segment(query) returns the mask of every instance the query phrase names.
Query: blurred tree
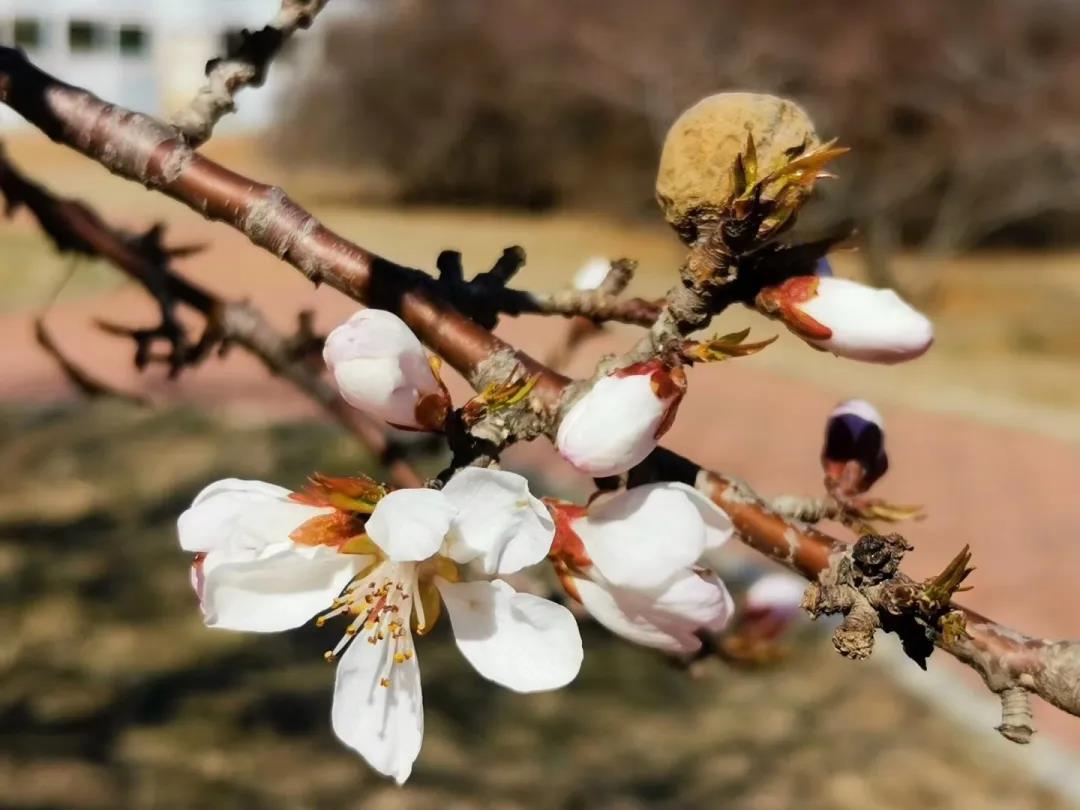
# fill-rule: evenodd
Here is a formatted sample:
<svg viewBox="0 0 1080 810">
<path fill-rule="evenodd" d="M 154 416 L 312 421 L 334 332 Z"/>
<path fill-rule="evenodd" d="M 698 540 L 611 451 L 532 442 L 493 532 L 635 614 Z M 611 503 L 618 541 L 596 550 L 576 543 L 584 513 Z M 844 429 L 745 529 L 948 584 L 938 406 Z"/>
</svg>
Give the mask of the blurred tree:
<svg viewBox="0 0 1080 810">
<path fill-rule="evenodd" d="M 818 227 L 853 218 L 866 238 L 868 269 L 882 283 L 890 281 L 887 258 L 896 244 L 915 245 L 938 256 L 989 243 L 1034 245 L 1074 241 L 1080 206 L 1080 34 L 1080 6 L 1068 0 L 936 0 L 791 3 L 784 0 L 666 0 L 415 0 L 372 18 L 342 23 L 329 32 L 325 64 L 294 98 L 275 142 L 295 159 L 375 164 L 389 173 L 399 200 L 539 207 L 566 204 L 635 213 L 649 209 L 658 146 L 675 114 L 700 96 L 722 89 L 746 89 L 788 95 L 807 107 L 824 135 L 842 131 L 853 152 L 844 159 L 842 176 L 810 214 Z"/>
</svg>

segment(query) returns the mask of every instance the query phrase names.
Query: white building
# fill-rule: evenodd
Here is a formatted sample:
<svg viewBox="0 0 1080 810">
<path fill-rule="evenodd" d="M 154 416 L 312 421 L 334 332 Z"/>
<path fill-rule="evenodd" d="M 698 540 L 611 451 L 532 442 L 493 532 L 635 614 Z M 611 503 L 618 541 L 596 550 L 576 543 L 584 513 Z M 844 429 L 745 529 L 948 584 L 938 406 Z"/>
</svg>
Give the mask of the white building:
<svg viewBox="0 0 1080 810">
<path fill-rule="evenodd" d="M 257 30 L 272 20 L 279 6 L 279 0 L 0 0 L 0 43 L 21 47 L 33 62 L 58 78 L 88 89 L 111 103 L 163 117 L 189 101 L 203 81 L 205 61 L 224 52 L 227 42 L 242 29 Z M 240 93 L 237 113 L 222 120 L 219 131 L 256 129 L 270 121 L 277 91 L 297 66 L 296 53 L 287 53 L 275 63 L 263 88 Z M 308 53 L 319 48 L 319 29 L 337 16 L 360 13 L 371 7 L 370 0 L 332 0 L 311 30 L 300 33 L 290 45 Z M 0 104 L 0 129 L 11 129 L 26 125 L 18 115 Z"/>
</svg>

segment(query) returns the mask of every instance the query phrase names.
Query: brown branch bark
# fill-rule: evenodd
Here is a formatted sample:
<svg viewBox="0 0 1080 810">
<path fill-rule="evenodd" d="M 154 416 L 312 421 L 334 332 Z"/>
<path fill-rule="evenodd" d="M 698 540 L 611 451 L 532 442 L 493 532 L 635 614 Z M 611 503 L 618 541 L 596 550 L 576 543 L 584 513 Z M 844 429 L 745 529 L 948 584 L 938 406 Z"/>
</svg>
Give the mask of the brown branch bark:
<svg viewBox="0 0 1080 810">
<path fill-rule="evenodd" d="M 246 87 L 259 86 L 263 83 L 270 64 L 290 37 L 299 29 L 307 29 L 329 0 L 282 0 L 280 8 L 274 20 L 256 32 L 243 31 L 239 40 L 229 53 L 208 62 L 206 69 L 206 81 L 188 105 L 174 113 L 170 122 L 191 146 L 200 146 L 211 137 L 213 129 L 222 118 L 235 110 L 237 93 Z"/>
<path fill-rule="evenodd" d="M 157 190 L 185 204 L 208 219 L 225 222 L 245 234 L 256 245 L 287 261 L 315 283 L 327 283 L 357 301 L 395 312 L 436 352 L 478 387 L 507 377 L 507 367 L 519 363 L 527 374 L 541 374 L 547 369 L 524 353 L 514 349 L 432 294 L 435 281 L 424 273 L 392 263 L 330 231 L 280 189 L 245 178 L 198 154 L 169 127 L 152 118 L 109 104 L 86 91 L 65 84 L 35 68 L 18 49 L 0 48 L 0 98 L 54 140 L 72 147 L 118 175 Z M 557 400 L 567 379 L 546 374 L 535 392 L 551 403 Z"/>
<path fill-rule="evenodd" d="M 164 192 L 210 218 L 224 221 L 247 235 L 256 244 L 278 255 L 316 282 L 325 281 L 360 302 L 398 312 L 426 344 L 477 385 L 505 378 L 507 367 L 519 362 L 527 373 L 539 375 L 536 393 L 550 406 L 557 402 L 571 381 L 513 349 L 441 300 L 427 275 L 390 263 L 329 231 L 277 189 L 258 184 L 197 155 L 168 128 L 151 119 L 105 103 L 85 92 L 61 83 L 32 67 L 18 51 L 0 48 L 0 97 L 53 138 L 74 148 L 118 174 Z M 955 604 L 948 607 L 963 619 L 951 632 L 937 628 L 933 640 L 939 647 L 979 672 L 991 690 L 1005 697 L 1006 719 L 1026 716 L 1017 700 L 1018 688 L 1032 692 L 1071 714 L 1080 715 L 1080 643 L 1043 641 L 1016 632 Z M 820 582 L 850 555 L 846 543 L 776 515 L 746 485 L 661 449 L 639 468 L 658 479 L 683 481 L 698 486 L 731 515 L 742 541 L 811 580 Z M 678 335 L 677 316 L 669 312 L 656 326 L 670 336 Z M 1005 721 L 1001 731 L 1014 740 L 1023 738 Z M 896 582 L 911 582 L 898 573 Z"/>
<path fill-rule="evenodd" d="M 933 639 L 937 646 L 978 672 L 990 689 L 1005 699 L 1014 697 L 1017 687 L 1032 692 L 1068 713 L 1080 716 L 1080 643 L 1038 639 L 1005 627 L 974 611 L 953 602 L 951 608 L 963 615 L 958 633 L 938 632 Z M 813 582 L 851 551 L 848 544 L 821 532 L 776 514 L 744 483 L 716 472 L 701 469 L 668 453 L 668 458 L 683 467 L 683 479 L 696 469 L 692 482 L 730 515 L 743 542 Z"/>
</svg>

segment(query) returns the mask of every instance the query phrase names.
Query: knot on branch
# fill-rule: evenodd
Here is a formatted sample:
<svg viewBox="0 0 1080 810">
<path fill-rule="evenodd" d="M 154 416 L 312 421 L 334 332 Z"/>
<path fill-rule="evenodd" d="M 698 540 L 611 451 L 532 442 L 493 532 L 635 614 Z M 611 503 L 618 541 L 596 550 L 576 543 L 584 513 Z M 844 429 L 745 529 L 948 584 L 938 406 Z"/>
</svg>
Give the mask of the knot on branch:
<svg viewBox="0 0 1080 810">
<path fill-rule="evenodd" d="M 832 562 L 808 588 L 802 605 L 812 616 L 841 614 L 845 617 L 832 636 L 834 645 L 845 658 L 862 659 L 871 655 L 876 629 L 898 634 L 906 654 L 924 668 L 937 638 L 943 634 L 955 637 L 964 633 L 962 617 L 951 608 L 951 598 L 971 571 L 969 549 L 965 546 L 940 574 L 921 583 L 915 581 L 898 571 L 904 554 L 912 548 L 901 535 L 866 534 L 861 537 L 851 549 Z"/>
</svg>

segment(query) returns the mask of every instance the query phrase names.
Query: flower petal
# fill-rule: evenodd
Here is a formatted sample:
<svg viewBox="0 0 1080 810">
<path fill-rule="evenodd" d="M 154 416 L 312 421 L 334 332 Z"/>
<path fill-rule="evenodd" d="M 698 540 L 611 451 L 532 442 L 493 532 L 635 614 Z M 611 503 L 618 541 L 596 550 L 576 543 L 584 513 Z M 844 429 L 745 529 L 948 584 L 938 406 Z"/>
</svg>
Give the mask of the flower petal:
<svg viewBox="0 0 1080 810">
<path fill-rule="evenodd" d="M 446 547 L 446 554 L 459 563 L 466 563 L 481 557 L 484 572 L 488 574 L 509 574 L 541 561 L 549 552 L 554 535 L 554 523 L 546 507 L 530 494 L 527 479 L 517 474 L 505 471 L 468 467 L 455 474 L 441 491 L 457 509 Z"/>
<path fill-rule="evenodd" d="M 397 648 L 387 640 L 371 645 L 359 636 L 344 652 L 337 668 L 332 709 L 332 725 L 335 733 L 342 742 L 359 753 L 378 772 L 394 778 L 399 785 L 405 782 L 419 753 L 423 736 L 423 712 L 421 682 L 417 658 L 413 655 L 398 664 L 392 659 Z M 403 639 L 411 650 L 411 637 L 407 635 Z M 390 682 L 388 686 L 381 685 L 384 678 Z"/>
<path fill-rule="evenodd" d="M 573 288 L 580 291 L 589 291 L 599 289 L 611 271 L 611 262 L 605 258 L 597 256 L 589 259 L 580 266 L 573 279 Z"/>
<path fill-rule="evenodd" d="M 191 505 L 178 519 L 178 531 L 181 548 L 193 552 L 211 552 L 227 548 L 236 555 L 245 549 L 251 552 L 250 558 L 257 556 L 258 550 L 268 545 L 287 540 L 289 533 L 310 518 L 334 510 L 301 504 L 289 500 L 290 490 L 269 483 L 236 479 L 225 479 L 209 485 L 198 494 Z"/>
<path fill-rule="evenodd" d="M 705 524 L 706 536 L 705 551 L 714 551 L 724 545 L 734 534 L 734 526 L 728 514 L 711 499 L 694 487 L 678 482 L 668 482 L 668 488 L 682 491 L 697 509 Z"/>
<path fill-rule="evenodd" d="M 421 561 L 429 558 L 439 551 L 457 513 L 453 504 L 440 491 L 423 488 L 395 490 L 380 500 L 365 527 L 367 534 L 395 562 Z"/>
<path fill-rule="evenodd" d="M 518 692 L 534 692 L 560 688 L 575 678 L 582 663 L 582 643 L 576 620 L 565 607 L 532 594 L 518 593 L 503 581 L 452 583 L 437 577 L 436 582 L 450 618 L 458 649 L 483 677 Z"/>
<path fill-rule="evenodd" d="M 278 632 L 301 626 L 319 612 L 326 609 L 358 572 L 372 562 L 372 557 L 341 554 L 327 547 L 315 548 L 314 553 L 283 542 L 276 553 L 253 560 L 225 561 L 212 565 L 216 555 L 209 554 L 202 571 L 201 598 L 206 624 L 211 627 L 252 632 Z"/>
<path fill-rule="evenodd" d="M 581 539 L 586 551 L 594 566 L 607 581 L 617 586 L 646 589 L 657 589 L 678 573 L 694 564 L 705 550 L 708 537 L 702 504 L 688 493 L 693 489 L 675 482 L 663 482 L 636 487 L 598 498 L 591 503 L 585 516 L 573 522 L 572 527 Z"/>
<path fill-rule="evenodd" d="M 573 585 L 583 606 L 600 623 L 613 632 L 635 643 L 677 654 L 693 653 L 700 649 L 702 643 L 696 634 L 700 630 L 719 632 L 727 623 L 733 614 L 733 602 L 722 582 L 712 575 L 702 575 L 687 569 L 655 593 L 614 587 L 582 577 L 572 577 Z"/>
</svg>

